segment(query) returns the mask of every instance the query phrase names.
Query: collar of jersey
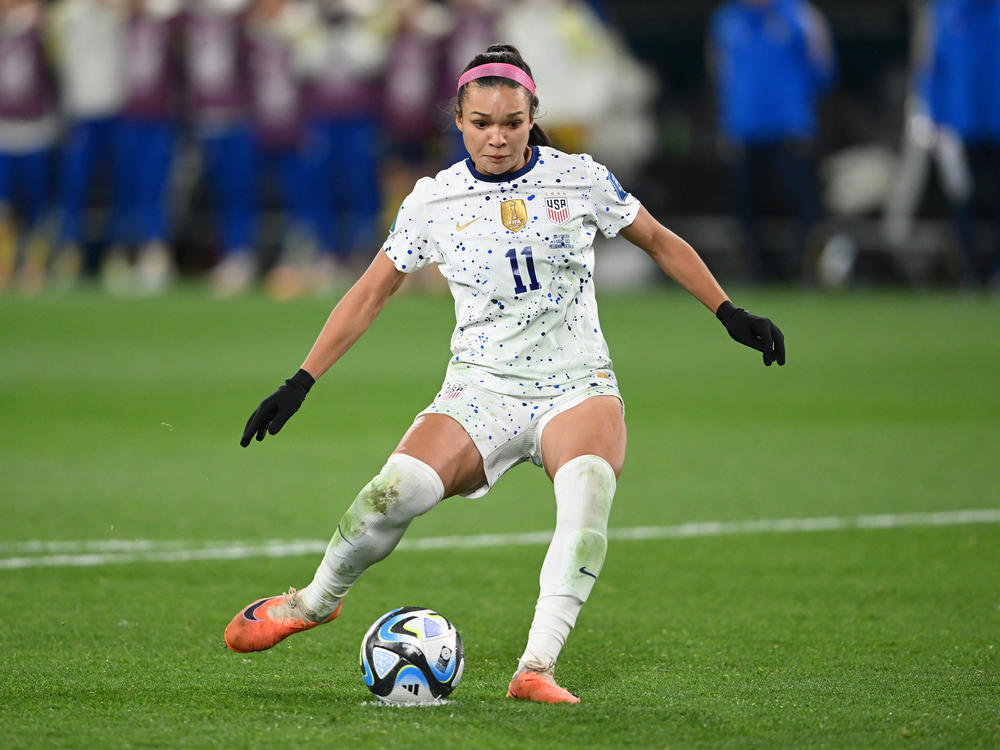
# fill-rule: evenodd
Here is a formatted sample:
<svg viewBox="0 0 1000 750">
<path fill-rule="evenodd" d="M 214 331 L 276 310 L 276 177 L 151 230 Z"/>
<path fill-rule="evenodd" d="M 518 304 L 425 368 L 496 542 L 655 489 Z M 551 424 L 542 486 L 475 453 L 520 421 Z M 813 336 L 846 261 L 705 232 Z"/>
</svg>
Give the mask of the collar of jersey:
<svg viewBox="0 0 1000 750">
<path fill-rule="evenodd" d="M 471 157 L 466 159 L 466 164 L 473 177 L 482 181 L 498 183 L 510 181 L 522 176 L 531 170 L 535 165 L 539 158 L 539 150 L 537 146 L 532 146 L 532 155 L 524 166 L 513 172 L 495 175 L 480 173 L 475 167 Z"/>
</svg>

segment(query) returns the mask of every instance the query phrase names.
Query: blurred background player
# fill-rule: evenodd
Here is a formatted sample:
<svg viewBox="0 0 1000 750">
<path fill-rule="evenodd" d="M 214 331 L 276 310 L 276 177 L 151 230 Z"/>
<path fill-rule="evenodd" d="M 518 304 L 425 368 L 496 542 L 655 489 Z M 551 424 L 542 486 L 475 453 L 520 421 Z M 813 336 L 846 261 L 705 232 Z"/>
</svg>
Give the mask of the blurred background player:
<svg viewBox="0 0 1000 750">
<path fill-rule="evenodd" d="M 450 17 L 441 5 L 427 0 L 402 0 L 398 4 L 390 33 L 387 61 L 382 88 L 380 116 L 384 155 L 381 166 L 381 179 L 386 205 L 397 206 L 409 191 L 414 181 L 425 174 L 435 173 L 445 163 L 442 151 L 443 135 L 446 129 L 442 120 L 445 102 L 451 97 L 444 80 L 443 42 L 450 26 Z"/>
<path fill-rule="evenodd" d="M 929 5 L 918 39 L 918 88 L 923 94 L 927 112 L 933 125 L 944 191 L 952 206 L 954 224 L 962 252 L 962 259 L 958 276 L 960 285 L 967 288 L 978 287 L 986 283 L 1000 291 L 1000 0 L 936 0 Z M 975 220 L 981 211 L 996 222 L 990 258 L 980 258 Z"/>
<path fill-rule="evenodd" d="M 312 218 L 319 254 L 312 274 L 318 291 L 327 291 L 340 279 L 354 281 L 356 258 L 367 259 L 377 244 L 380 198 L 378 167 L 380 90 L 388 48 L 388 17 L 382 4 L 373 0 L 320 0 L 321 22 L 303 47 L 302 62 L 306 74 L 307 127 L 305 144 Z"/>
<path fill-rule="evenodd" d="M 170 176 L 177 139 L 177 125 L 181 78 L 178 48 L 182 6 L 180 0 L 131 0 L 127 25 L 126 50 L 128 64 L 125 70 L 126 92 L 120 128 L 119 145 L 115 156 L 119 163 L 116 172 L 122 182 L 116 193 L 120 202 L 118 214 L 119 222 L 105 266 L 105 281 L 113 290 L 149 294 L 163 291 L 176 275 L 176 265 L 170 246 Z M 136 248 L 134 269 L 128 268 L 132 247 Z"/>
<path fill-rule="evenodd" d="M 309 192 L 303 147 L 304 125 L 304 101 L 301 82 L 296 65 L 296 48 L 315 21 L 315 14 L 310 12 L 311 6 L 291 0 L 256 0 L 248 17 L 247 34 L 252 116 L 255 148 L 256 187 L 261 207 L 268 209 L 262 216 L 274 217 L 273 229 L 267 240 L 261 234 L 261 243 L 277 245 L 277 259 L 266 278 L 267 291 L 277 299 L 290 299 L 306 292 L 310 282 L 310 264 L 314 261 L 315 249 L 310 237 L 311 230 Z"/>
<path fill-rule="evenodd" d="M 810 232 L 821 218 L 822 210 L 812 147 L 817 131 L 817 98 L 834 83 L 836 62 L 831 36 L 824 16 L 806 0 L 727 0 L 712 15 L 707 46 L 708 65 L 715 78 L 718 96 L 719 124 L 725 152 L 732 165 L 732 183 L 753 277 L 762 281 L 786 278 L 805 279 L 807 248 Z M 798 223 L 794 255 L 790 272 L 771 254 L 760 227 L 760 199 L 766 185 L 774 176 L 783 190 L 783 197 L 794 205 Z"/>
<path fill-rule="evenodd" d="M 254 144 L 251 126 L 247 47 L 244 28 L 246 0 L 193 0 L 185 18 L 184 41 L 185 72 L 190 120 L 200 147 L 202 173 L 221 221 L 222 247 L 219 260 L 211 271 L 211 283 L 218 296 L 227 297 L 246 291 L 256 280 L 258 265 L 253 242 L 256 207 L 254 172 Z"/>
<path fill-rule="evenodd" d="M 537 61 L 546 91 L 546 121 L 555 141 L 567 149 L 601 153 L 619 176 L 637 184 L 660 211 L 669 212 L 723 273 L 744 269 L 761 279 L 797 277 L 815 268 L 819 282 L 828 284 L 826 256 L 850 258 L 847 271 L 890 281 L 894 272 L 918 284 L 944 277 L 977 287 L 996 273 L 996 263 L 979 257 L 989 226 L 981 220 L 998 212 L 993 102 L 991 17 L 998 0 L 909 1 L 907 7 L 932 7 L 918 35 L 901 22 L 907 9 L 842 2 L 823 4 L 837 28 L 844 54 L 843 79 L 818 131 L 816 105 L 838 71 L 826 22 L 805 0 L 729 0 L 717 8 L 706 40 L 707 4 L 607 3 L 575 0 L 291 0 L 266 23 L 265 2 L 248 19 L 244 0 L 191 0 L 180 22 L 180 75 L 169 76 L 157 27 L 181 0 L 57 0 L 46 13 L 65 127 L 56 140 L 61 161 L 56 193 L 61 216 L 58 251 L 45 258 L 50 243 L 21 241 L 22 275 L 37 291 L 48 267 L 68 281 L 101 257 L 102 278 L 114 289 L 157 291 L 179 271 L 199 272 L 211 266 L 216 291 L 227 294 L 247 288 L 273 263 L 266 287 L 278 297 L 323 290 L 356 275 L 355 258 L 369 256 L 379 227 L 389 224 L 405 184 L 461 153 L 457 136 L 434 120 L 441 72 L 458 70 L 470 50 L 507 37 Z M 13 218 L 35 217 L 22 179 L 9 184 L 21 206 L 0 213 L 0 273 L 9 280 L 15 260 Z M 654 281 L 646 266 L 628 268 L 629 249 L 611 241 L 608 284 L 623 286 Z M 920 51 L 902 155 L 894 152 L 908 76 L 904 50 L 913 36 Z M 13 138 L 9 123 L 0 134 L 0 152 L 17 153 L 52 139 L 44 126 Z M 296 178 L 289 122 L 281 112 L 298 94 L 301 111 L 298 125 L 304 177 Z M 718 95 L 719 140 L 708 135 L 714 107 L 705 106 L 708 90 Z M 825 220 L 813 157 L 822 136 L 822 189 L 830 220 Z M 188 107 L 181 122 L 168 108 L 180 82 Z M 699 50 L 706 41 L 717 90 L 709 89 Z M 932 158 L 943 190 L 922 191 Z M 0 65 L 7 83 L 21 79 L 19 62 Z M 739 232 L 727 232 L 729 213 L 739 216 Z M 729 184 L 737 211 L 722 198 Z M 787 209 L 794 220 L 768 221 Z M 957 268 L 950 253 L 956 244 L 962 251 Z M 856 31 L 848 20 L 857 18 L 868 31 Z M 206 231 L 219 216 L 221 233 Z M 309 187 L 289 191 L 297 178 Z M 45 238 L 44 223 L 30 237 Z M 884 210 L 884 226 L 872 218 Z"/>
<path fill-rule="evenodd" d="M 0 0 L 0 292 L 10 283 L 21 258 L 20 271 L 25 287 L 29 292 L 37 291 L 43 285 L 50 238 L 45 235 L 44 222 L 51 198 L 51 175 L 53 150 L 58 134 L 58 126 L 54 106 L 54 77 L 44 52 L 44 6 L 36 0 Z"/>
<path fill-rule="evenodd" d="M 51 15 L 51 27 L 63 116 L 65 120 L 59 192 L 61 226 L 52 266 L 53 277 L 61 287 L 75 282 L 87 262 L 97 260 L 119 222 L 121 176 L 112 174 L 113 168 L 123 162 L 115 158 L 115 149 L 119 146 L 121 111 L 125 93 L 124 68 L 126 7 L 123 0 L 57 0 Z M 106 208 L 110 219 L 98 230 L 84 232 L 85 209 L 94 203 Z M 85 240 L 94 243 L 98 258 L 85 257 Z"/>
<path fill-rule="evenodd" d="M 395 210 L 419 178 L 436 172 L 450 162 L 452 140 L 447 121 L 447 103 L 452 95 L 450 84 L 456 79 L 446 80 L 445 42 L 453 21 L 450 13 L 443 5 L 427 0 L 402 0 L 394 7 L 395 13 L 389 35 L 389 49 L 381 93 L 380 126 L 382 137 L 379 175 L 384 212 L 380 216 L 379 230 L 384 232 L 392 222 Z M 412 288 L 445 292 L 446 287 L 439 273 L 417 273 Z"/>
</svg>

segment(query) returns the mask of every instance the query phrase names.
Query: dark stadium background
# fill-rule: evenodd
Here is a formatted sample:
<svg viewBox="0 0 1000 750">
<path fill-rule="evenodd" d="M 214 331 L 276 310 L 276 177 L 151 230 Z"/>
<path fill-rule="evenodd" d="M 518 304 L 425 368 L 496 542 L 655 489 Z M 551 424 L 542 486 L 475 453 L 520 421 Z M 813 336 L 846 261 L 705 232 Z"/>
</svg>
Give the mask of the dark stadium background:
<svg viewBox="0 0 1000 750">
<path fill-rule="evenodd" d="M 657 2 L 616 2 L 606 4 L 609 20 L 623 33 L 633 54 L 655 70 L 661 86 L 657 104 L 658 148 L 634 190 L 654 213 L 664 216 L 678 232 L 689 238 L 724 276 L 735 250 L 725 239 L 725 233 L 704 230 L 716 218 L 731 214 L 726 173 L 716 133 L 714 93 L 705 63 L 705 39 L 707 20 L 718 3 L 710 0 L 673 0 Z M 820 107 L 821 123 L 817 152 L 818 160 L 841 149 L 875 143 L 897 150 L 904 124 L 904 101 L 908 90 L 913 9 L 918 4 L 896 0 L 822 0 L 816 3 L 830 21 L 839 63 L 839 81 Z M 857 274 L 863 281 L 900 282 L 900 270 L 886 251 L 879 229 L 878 216 L 874 213 L 851 221 L 846 228 L 859 246 Z M 924 280 L 933 281 L 948 273 L 948 257 L 951 250 L 946 204 L 933 178 L 928 183 L 917 215 L 933 226 L 937 250 Z M 778 231 L 771 234 L 780 241 L 790 215 L 787 203 L 774 193 L 763 196 L 765 211 Z"/>
<path fill-rule="evenodd" d="M 743 273 L 724 160 L 716 128 L 714 92 L 705 61 L 705 33 L 711 13 L 720 3 L 715 0 L 617 0 L 595 3 L 607 22 L 623 36 L 631 52 L 655 73 L 660 88 L 655 102 L 656 146 L 640 172 L 627 186 L 657 216 L 690 241 L 723 280 L 739 280 Z M 904 104 L 910 81 L 911 25 L 919 3 L 900 0 L 828 0 L 816 3 L 830 22 L 838 58 L 839 80 L 822 102 L 816 156 L 821 169 L 825 158 L 846 148 L 876 144 L 898 151 L 904 122 Z M 826 237 L 841 231 L 851 238 L 857 251 L 852 277 L 855 283 L 949 285 L 953 280 L 956 251 L 946 204 L 932 171 L 919 204 L 916 229 L 903 257 L 888 250 L 882 233 L 880 212 L 875 209 L 861 216 L 827 218 L 821 230 Z M 210 219 L 207 195 L 196 185 L 192 204 L 177 226 L 175 246 L 181 266 L 188 271 L 201 271 L 217 259 L 203 228 Z M 773 191 L 762 196 L 765 229 L 777 255 L 790 253 L 794 231 L 790 208 L 781 195 Z M 260 249 L 265 264 L 270 252 L 265 241 Z M 984 220 L 982 231 L 992 231 Z"/>
<path fill-rule="evenodd" d="M 705 37 L 707 20 L 718 2 L 707 0 L 646 1 L 608 3 L 609 20 L 624 34 L 632 53 L 655 70 L 661 85 L 658 110 L 661 133 L 659 152 L 649 170 L 665 187 L 659 198 L 661 208 L 676 213 L 700 213 L 726 210 L 715 130 L 714 94 L 705 64 Z M 890 0 L 832 0 L 817 3 L 830 22 L 838 55 L 840 74 L 838 84 L 822 105 L 820 153 L 855 144 L 876 141 L 891 145 L 898 143 L 903 121 L 903 105 L 908 79 L 910 32 L 910 16 L 907 3 Z M 688 189 L 695 184 L 703 189 Z"/>
</svg>

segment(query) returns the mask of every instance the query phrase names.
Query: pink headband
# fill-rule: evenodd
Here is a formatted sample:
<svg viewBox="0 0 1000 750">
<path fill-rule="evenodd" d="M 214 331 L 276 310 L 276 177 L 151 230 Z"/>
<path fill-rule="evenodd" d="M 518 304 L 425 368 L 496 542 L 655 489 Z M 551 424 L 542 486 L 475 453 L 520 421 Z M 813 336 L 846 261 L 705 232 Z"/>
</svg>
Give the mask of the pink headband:
<svg viewBox="0 0 1000 750">
<path fill-rule="evenodd" d="M 514 65 L 506 63 L 487 63 L 473 68 L 462 74 L 458 82 L 458 89 L 470 81 L 485 77 L 497 76 L 512 80 L 520 84 L 530 91 L 533 96 L 535 95 L 535 85 L 532 79 L 526 72 Z"/>
</svg>

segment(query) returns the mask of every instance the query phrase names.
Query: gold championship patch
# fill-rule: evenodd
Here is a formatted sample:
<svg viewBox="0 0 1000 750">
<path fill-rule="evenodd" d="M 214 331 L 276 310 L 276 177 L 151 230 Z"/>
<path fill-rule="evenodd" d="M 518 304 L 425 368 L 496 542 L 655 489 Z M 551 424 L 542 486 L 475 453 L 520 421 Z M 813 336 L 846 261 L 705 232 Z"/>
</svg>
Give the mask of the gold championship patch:
<svg viewBox="0 0 1000 750">
<path fill-rule="evenodd" d="M 526 226 L 527 222 L 527 213 L 525 201 L 522 199 L 514 199 L 503 201 L 500 206 L 502 224 L 512 232 L 517 232 Z"/>
</svg>

